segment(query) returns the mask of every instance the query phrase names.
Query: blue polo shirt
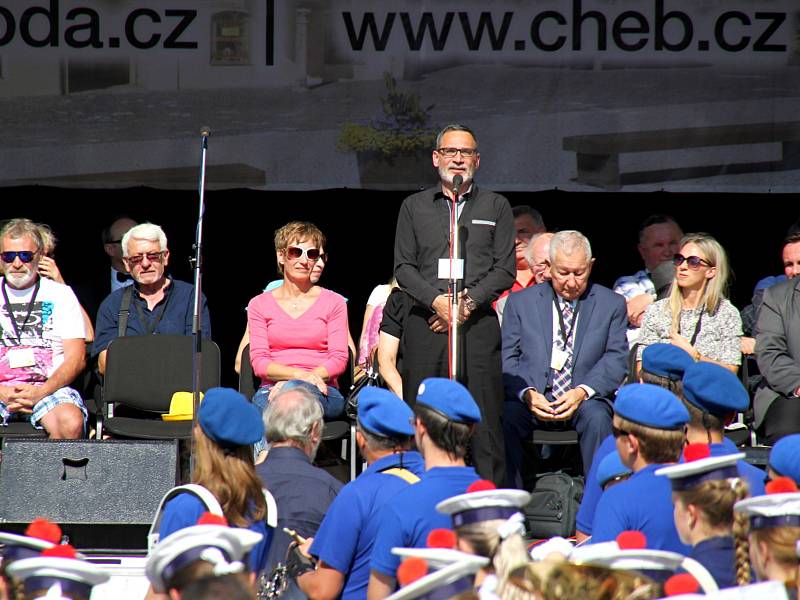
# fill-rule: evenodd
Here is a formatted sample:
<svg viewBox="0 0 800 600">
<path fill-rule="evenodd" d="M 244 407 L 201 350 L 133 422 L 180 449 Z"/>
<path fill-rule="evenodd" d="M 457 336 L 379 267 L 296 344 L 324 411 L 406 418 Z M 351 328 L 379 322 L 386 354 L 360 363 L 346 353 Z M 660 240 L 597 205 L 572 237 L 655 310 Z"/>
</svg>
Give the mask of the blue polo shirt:
<svg viewBox="0 0 800 600">
<path fill-rule="evenodd" d="M 191 335 L 194 306 L 194 286 L 188 283 L 172 279 L 165 291 L 165 297 L 151 310 L 147 307 L 147 303 L 136 291 L 135 284 L 131 302 L 126 330 L 126 336 L 148 335 L 150 327 L 158 321 L 152 332 L 156 334 Z M 98 356 L 118 335 L 119 313 L 125 288 L 110 293 L 101 304 L 97 314 L 95 338 L 92 348 L 92 356 Z M 210 317 L 204 295 L 201 304 L 202 311 L 201 324 L 203 338 L 211 338 Z M 143 323 L 137 305 L 146 319 Z"/>
<path fill-rule="evenodd" d="M 616 448 L 616 441 L 613 435 L 609 435 L 603 440 L 601 444 L 595 452 L 589 472 L 584 483 L 584 491 L 576 520 L 577 531 L 578 530 L 590 536 L 592 535 L 592 526 L 594 519 L 596 508 L 603 491 L 597 479 L 597 471 L 600 463 L 605 457 L 613 452 Z"/>
<path fill-rule="evenodd" d="M 620 533 L 627 530 L 638 530 L 646 535 L 648 549 L 674 551 L 688 556 L 690 548 L 681 542 L 674 524 L 672 494 L 669 478 L 664 476 L 657 476 L 653 473 L 665 464 L 651 464 L 634 473 L 630 478 L 604 491 L 598 503 L 593 524 L 591 543 L 596 543 L 615 540 Z"/>
<path fill-rule="evenodd" d="M 385 456 L 371 464 L 356 480 L 344 486 L 329 508 L 310 549 L 310 553 L 319 558 L 334 569 L 345 575 L 345 581 L 341 596 L 342 600 L 359 600 L 366 597 L 370 571 L 370 558 L 378 531 L 377 513 L 391 498 L 411 484 L 397 475 L 385 473 L 388 469 L 403 468 L 420 477 L 424 474 L 424 461 L 418 452 L 399 453 Z"/>
<path fill-rule="evenodd" d="M 162 540 L 172 533 L 181 529 L 196 525 L 198 520 L 208 509 L 198 497 L 191 493 L 181 493 L 168 501 L 164 508 L 162 519 L 159 528 L 159 539 Z M 247 557 L 248 569 L 252 572 L 258 574 L 265 568 L 269 549 L 273 534 L 273 528 L 267 526 L 264 521 L 256 521 L 247 528 L 252 531 L 263 534 L 263 539 L 250 552 Z"/>
<path fill-rule="evenodd" d="M 382 574 L 394 577 L 401 558 L 391 553 L 392 547 L 425 547 L 428 533 L 437 528 L 451 528 L 451 517 L 438 512 L 435 507 L 440 501 L 466 492 L 467 487 L 480 478 L 472 467 L 434 467 L 426 472 L 419 483 L 412 485 L 401 491 L 388 501 L 378 515 L 380 523 L 370 562 L 370 569 Z"/>
</svg>

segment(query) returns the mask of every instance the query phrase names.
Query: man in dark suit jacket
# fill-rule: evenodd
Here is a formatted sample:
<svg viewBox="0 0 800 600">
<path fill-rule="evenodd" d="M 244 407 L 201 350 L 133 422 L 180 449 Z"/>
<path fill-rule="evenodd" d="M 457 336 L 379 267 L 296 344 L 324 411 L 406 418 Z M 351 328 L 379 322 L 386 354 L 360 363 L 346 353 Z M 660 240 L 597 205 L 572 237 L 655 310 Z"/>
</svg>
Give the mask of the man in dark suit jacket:
<svg viewBox="0 0 800 600">
<path fill-rule="evenodd" d="M 510 296 L 506 305 L 502 327 L 503 374 L 506 391 L 504 422 L 509 485 L 516 485 L 522 462 L 522 439 L 529 439 L 534 428 L 574 428 L 578 432 L 584 469 L 588 472 L 594 452 L 604 438 L 610 434 L 612 415 L 611 400 L 626 376 L 628 349 L 626 334 L 627 315 L 624 298 L 607 288 L 588 282 L 594 261 L 588 240 L 578 231 L 562 231 L 555 235 L 550 244 L 551 282 L 540 284 Z"/>
<path fill-rule="evenodd" d="M 757 320 L 756 357 L 763 380 L 754 397 L 755 425 L 763 428 L 766 443 L 772 445 L 783 436 L 800 431 L 800 362 L 800 277 L 794 277 L 765 289 Z"/>
</svg>

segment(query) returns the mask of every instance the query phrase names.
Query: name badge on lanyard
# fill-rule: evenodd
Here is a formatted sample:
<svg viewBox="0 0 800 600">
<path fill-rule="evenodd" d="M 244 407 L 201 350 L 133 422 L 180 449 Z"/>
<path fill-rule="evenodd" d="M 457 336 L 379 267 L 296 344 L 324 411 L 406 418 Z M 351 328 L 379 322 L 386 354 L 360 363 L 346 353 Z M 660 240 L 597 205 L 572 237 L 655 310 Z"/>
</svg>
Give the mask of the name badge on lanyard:
<svg viewBox="0 0 800 600">
<path fill-rule="evenodd" d="M 567 352 L 558 348 L 554 348 L 552 352 L 551 361 L 551 369 L 558 371 L 562 370 L 568 358 Z"/>
<path fill-rule="evenodd" d="M 10 368 L 22 368 L 35 366 L 36 363 L 33 348 L 14 348 L 8 350 L 6 354 Z"/>
</svg>

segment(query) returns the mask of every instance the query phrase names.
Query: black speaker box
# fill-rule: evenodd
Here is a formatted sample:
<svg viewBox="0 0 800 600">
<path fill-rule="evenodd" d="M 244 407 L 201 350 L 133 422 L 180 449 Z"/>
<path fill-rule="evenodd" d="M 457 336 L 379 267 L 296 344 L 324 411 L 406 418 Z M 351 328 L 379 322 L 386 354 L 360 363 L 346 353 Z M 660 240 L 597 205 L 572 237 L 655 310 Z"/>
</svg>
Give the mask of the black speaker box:
<svg viewBox="0 0 800 600">
<path fill-rule="evenodd" d="M 59 524 L 73 545 L 82 549 L 115 550 L 146 548 L 146 534 L 161 498 L 178 480 L 178 441 L 148 441 L 118 440 L 98 441 L 76 440 L 52 440 L 37 438 L 8 438 L 4 441 L 0 466 L 0 523 L 5 531 L 21 531 L 35 518 L 44 517 Z"/>
</svg>

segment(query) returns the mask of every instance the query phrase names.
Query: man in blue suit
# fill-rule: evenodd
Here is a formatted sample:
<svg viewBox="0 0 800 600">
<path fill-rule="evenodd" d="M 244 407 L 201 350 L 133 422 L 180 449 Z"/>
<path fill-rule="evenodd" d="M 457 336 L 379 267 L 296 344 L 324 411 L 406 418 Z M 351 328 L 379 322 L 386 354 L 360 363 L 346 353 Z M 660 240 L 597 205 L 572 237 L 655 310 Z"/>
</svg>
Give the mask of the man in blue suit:
<svg viewBox="0 0 800 600">
<path fill-rule="evenodd" d="M 503 374 L 506 391 L 504 425 L 509 485 L 518 485 L 523 456 L 522 439 L 529 439 L 534 428 L 577 429 L 584 469 L 589 470 L 594 452 L 604 438 L 611 434 L 612 398 L 626 376 L 628 351 L 626 336 L 627 317 L 624 299 L 609 289 L 589 282 L 593 261 L 589 240 L 578 231 L 562 231 L 555 235 L 550 244 L 551 282 L 540 284 L 511 295 L 506 305 L 502 328 L 502 350 Z"/>
</svg>

